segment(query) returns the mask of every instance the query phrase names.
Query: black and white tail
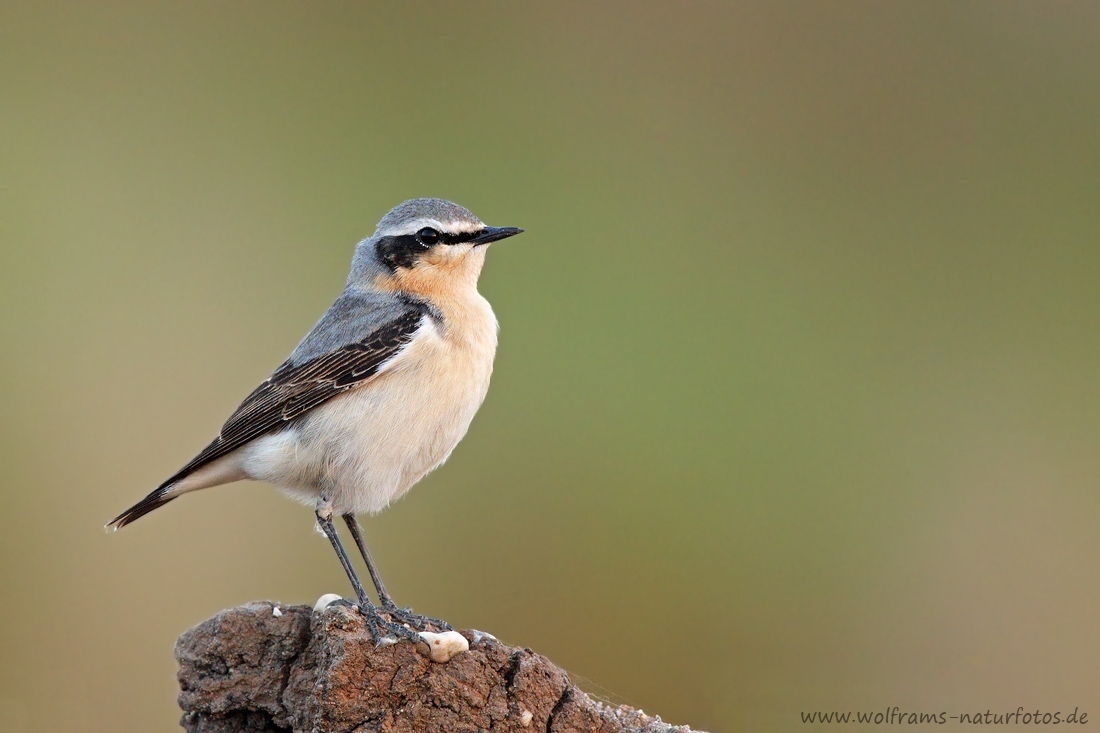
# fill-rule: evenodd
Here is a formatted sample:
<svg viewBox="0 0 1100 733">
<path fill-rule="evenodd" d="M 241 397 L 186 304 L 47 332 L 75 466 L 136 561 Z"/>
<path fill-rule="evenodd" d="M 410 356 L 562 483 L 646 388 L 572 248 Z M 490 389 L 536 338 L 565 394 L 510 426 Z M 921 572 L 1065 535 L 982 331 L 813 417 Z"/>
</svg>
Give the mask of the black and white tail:
<svg viewBox="0 0 1100 733">
<path fill-rule="evenodd" d="M 174 492 L 175 483 L 170 481 L 157 488 L 136 504 L 128 509 L 106 524 L 106 528 L 110 530 L 117 530 L 176 498 L 179 494 Z"/>
</svg>

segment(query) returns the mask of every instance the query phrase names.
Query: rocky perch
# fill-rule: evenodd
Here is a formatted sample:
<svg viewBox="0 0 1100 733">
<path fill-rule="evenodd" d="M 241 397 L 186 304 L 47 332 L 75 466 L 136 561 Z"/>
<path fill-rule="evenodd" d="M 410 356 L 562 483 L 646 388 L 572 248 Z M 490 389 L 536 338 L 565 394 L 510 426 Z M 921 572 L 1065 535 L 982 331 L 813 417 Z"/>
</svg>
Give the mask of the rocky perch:
<svg viewBox="0 0 1100 733">
<path fill-rule="evenodd" d="M 470 647 L 442 663 L 433 662 L 430 645 L 403 642 L 377 648 L 358 612 L 335 604 L 317 612 L 306 606 L 285 606 L 269 602 L 254 602 L 220 613 L 183 634 L 176 644 L 183 728 L 194 733 L 339 733 L 452 731 L 477 733 L 485 731 L 692 733 L 687 727 L 672 726 L 627 706 L 613 707 L 597 702 L 572 685 L 566 673 L 529 649 L 512 648 L 481 632 L 461 631 Z"/>
</svg>

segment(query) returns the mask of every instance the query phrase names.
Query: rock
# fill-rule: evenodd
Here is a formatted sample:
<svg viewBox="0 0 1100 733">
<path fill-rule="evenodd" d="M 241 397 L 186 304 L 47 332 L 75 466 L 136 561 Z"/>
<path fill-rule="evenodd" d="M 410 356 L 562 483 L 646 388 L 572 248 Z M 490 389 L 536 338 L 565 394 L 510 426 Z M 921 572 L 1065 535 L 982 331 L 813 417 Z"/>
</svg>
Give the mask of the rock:
<svg viewBox="0 0 1100 733">
<path fill-rule="evenodd" d="M 428 647 L 428 653 L 433 662 L 446 663 L 456 655 L 469 650 L 469 640 L 460 633 L 455 631 L 447 631 L 442 633 L 422 632 L 418 634 Z"/>
<path fill-rule="evenodd" d="M 539 654 L 502 644 L 486 633 L 460 632 L 470 647 L 441 664 L 432 661 L 413 643 L 405 642 L 377 648 L 357 611 L 336 604 L 314 614 L 309 607 L 255 602 L 222 612 L 183 634 L 176 644 L 183 728 L 194 733 L 366 733 L 373 730 L 390 733 L 507 731 L 673 733 L 692 733 L 687 727 L 673 727 L 628 706 L 611 707 L 593 700 L 571 684 L 567 674 Z"/>
<path fill-rule="evenodd" d="M 334 602 L 342 600 L 342 597 L 337 594 L 332 593 L 328 593 L 323 595 L 318 599 L 313 608 L 314 612 L 321 612 Z"/>
</svg>

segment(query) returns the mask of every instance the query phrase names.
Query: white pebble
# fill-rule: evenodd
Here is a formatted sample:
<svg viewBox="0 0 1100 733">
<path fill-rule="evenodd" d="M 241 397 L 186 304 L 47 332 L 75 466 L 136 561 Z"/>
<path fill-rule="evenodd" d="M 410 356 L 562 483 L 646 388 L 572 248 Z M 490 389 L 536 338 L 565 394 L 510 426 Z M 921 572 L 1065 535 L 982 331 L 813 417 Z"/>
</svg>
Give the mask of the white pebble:
<svg viewBox="0 0 1100 733">
<path fill-rule="evenodd" d="M 528 727 L 532 721 L 533 715 L 529 710 L 524 710 L 520 716 L 520 721 L 523 727 Z"/>
<path fill-rule="evenodd" d="M 315 613 L 324 611 L 329 605 L 336 601 L 341 600 L 341 596 L 333 593 L 329 593 L 321 596 L 317 601 L 313 609 Z"/>
<path fill-rule="evenodd" d="M 455 631 L 448 631 L 443 633 L 419 632 L 419 636 L 429 647 L 431 660 L 438 663 L 445 663 L 458 654 L 469 650 L 469 642 L 463 635 Z"/>
<path fill-rule="evenodd" d="M 274 617 L 280 617 L 283 615 L 281 610 L 276 606 L 277 607 L 273 607 L 273 611 L 272 612 Z"/>
</svg>

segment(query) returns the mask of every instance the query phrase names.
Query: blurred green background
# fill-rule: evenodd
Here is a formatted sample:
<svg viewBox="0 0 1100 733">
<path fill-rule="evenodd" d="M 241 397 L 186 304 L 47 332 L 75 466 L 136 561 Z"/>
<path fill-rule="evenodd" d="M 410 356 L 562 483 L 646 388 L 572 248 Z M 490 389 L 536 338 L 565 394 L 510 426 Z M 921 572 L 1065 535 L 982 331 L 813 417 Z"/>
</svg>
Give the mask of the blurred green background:
<svg viewBox="0 0 1100 733">
<path fill-rule="evenodd" d="M 341 289 L 354 245 L 392 205 L 416 195 L 453 198 L 492 224 L 525 227 L 525 236 L 493 247 L 480 286 L 501 319 L 501 343 L 489 398 L 451 460 L 387 512 L 365 522 L 375 557 L 399 602 L 546 654 L 602 697 L 709 730 L 802 730 L 800 710 L 1082 708 L 1100 717 L 1100 491 L 1100 6 L 1094 3 L 907 2 L 700 4 L 6 3 L 0 6 L 0 320 L 3 340 L 0 731 L 175 730 L 174 639 L 222 608 L 259 598 L 300 604 L 349 587 L 310 513 L 262 484 L 243 484 L 188 496 L 113 536 L 101 527 L 201 449 L 240 400 L 283 359 Z"/>
</svg>

